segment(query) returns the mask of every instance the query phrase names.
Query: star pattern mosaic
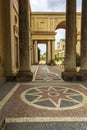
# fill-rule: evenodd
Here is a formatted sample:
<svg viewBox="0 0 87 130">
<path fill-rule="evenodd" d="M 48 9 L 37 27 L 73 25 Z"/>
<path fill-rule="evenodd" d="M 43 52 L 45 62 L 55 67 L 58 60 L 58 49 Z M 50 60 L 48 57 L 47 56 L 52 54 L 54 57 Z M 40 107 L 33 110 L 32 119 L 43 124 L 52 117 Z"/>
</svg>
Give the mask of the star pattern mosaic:
<svg viewBox="0 0 87 130">
<path fill-rule="evenodd" d="M 50 73 L 47 68 L 47 66 L 43 65 L 39 65 L 38 68 L 37 73 L 35 79 L 35 81 L 51 81 L 55 80 L 53 81 L 57 80 L 61 80 L 62 79 L 58 76 L 56 76 L 58 75 L 54 73 Z"/>
<path fill-rule="evenodd" d="M 23 101 L 29 105 L 30 105 L 39 109 L 55 110 L 63 110 L 74 109 L 78 107 L 81 107 L 83 104 L 85 97 L 84 99 L 85 95 L 84 94 L 74 89 L 64 87 L 54 86 L 42 86 L 44 87 L 39 87 L 31 88 L 22 93 L 21 97 Z"/>
</svg>

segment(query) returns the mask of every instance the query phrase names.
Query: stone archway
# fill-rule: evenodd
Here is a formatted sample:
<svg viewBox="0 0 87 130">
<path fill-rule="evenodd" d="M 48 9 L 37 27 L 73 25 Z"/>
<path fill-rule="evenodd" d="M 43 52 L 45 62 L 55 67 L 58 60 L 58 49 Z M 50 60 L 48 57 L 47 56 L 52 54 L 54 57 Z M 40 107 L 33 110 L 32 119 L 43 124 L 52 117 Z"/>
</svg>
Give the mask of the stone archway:
<svg viewBox="0 0 87 130">
<path fill-rule="evenodd" d="M 42 41 L 44 42 L 38 42 L 38 47 L 40 51 L 40 57 L 38 56 L 39 57 L 38 62 L 39 60 L 39 64 L 46 64 L 47 62 L 47 46 L 46 41 Z"/>
<path fill-rule="evenodd" d="M 78 26 L 79 26 L 79 28 L 76 27 L 76 38 L 77 38 L 77 42 L 76 42 L 76 54 L 78 54 L 80 56 L 80 47 L 81 47 L 81 41 L 80 41 L 81 40 L 80 31 L 81 28 L 80 28 L 81 23 L 80 22 L 82 21 L 79 19 L 78 23 L 79 22 Z M 65 29 L 66 30 L 66 21 L 61 21 L 60 23 L 58 23 L 58 25 L 56 26 L 56 30 L 58 30 L 58 29 Z M 65 39 L 65 43 L 66 43 L 66 39 Z M 78 19 L 77 19 L 78 20 Z"/>
<path fill-rule="evenodd" d="M 64 28 L 65 30 L 66 26 L 66 13 L 50 12 L 32 12 L 31 19 L 32 24 L 30 25 L 32 25 L 31 30 L 32 28 L 32 38 L 33 42 L 42 41 L 40 40 L 45 41 L 43 40 L 47 41 L 47 45 L 49 49 L 48 50 L 49 53 L 47 59 L 49 60 L 47 61 L 48 63 L 50 59 L 54 59 L 55 57 L 55 38 L 56 32 L 55 34 L 55 29 L 60 28 Z M 79 13 L 77 13 L 77 24 L 78 22 L 77 26 L 80 26 L 80 22 L 79 22 L 81 18 L 81 14 Z M 52 56 L 51 54 L 52 52 Z"/>
<path fill-rule="evenodd" d="M 66 21 L 62 21 L 57 25 L 55 30 L 59 29 L 60 28 L 66 29 Z"/>
<path fill-rule="evenodd" d="M 66 45 L 65 35 L 66 33 L 66 21 L 62 21 L 59 23 L 58 24 L 55 30 L 56 33 L 55 38 L 55 45 L 56 43 L 55 47 L 56 45 L 55 56 L 56 59 L 55 59 L 57 63 L 61 66 L 61 64 L 64 69 L 64 61 L 65 57 Z"/>
</svg>

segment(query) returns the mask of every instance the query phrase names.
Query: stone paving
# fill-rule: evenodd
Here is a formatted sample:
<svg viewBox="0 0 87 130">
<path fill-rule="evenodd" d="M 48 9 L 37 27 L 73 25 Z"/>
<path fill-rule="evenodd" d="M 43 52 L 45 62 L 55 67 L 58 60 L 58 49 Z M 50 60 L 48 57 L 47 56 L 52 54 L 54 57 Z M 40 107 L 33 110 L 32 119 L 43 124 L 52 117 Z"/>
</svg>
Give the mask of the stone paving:
<svg viewBox="0 0 87 130">
<path fill-rule="evenodd" d="M 37 71 L 35 78 L 35 81 L 40 82 L 44 81 L 47 82 L 53 81 L 51 82 L 61 80 L 61 77 L 56 73 L 50 71 L 46 65 L 39 65 Z"/>
<path fill-rule="evenodd" d="M 40 85 L 33 85 L 32 83 L 28 85 L 20 85 L 16 86 L 14 90 L 13 90 L 8 94 L 11 94 L 12 95 L 10 99 L 9 95 L 6 100 L 7 100 L 3 106 L 3 108 L 1 108 L 0 115 L 1 118 L 19 118 L 26 117 L 30 118 L 35 117 L 35 118 L 40 117 L 87 117 L 87 88 L 86 90 L 83 86 L 76 84 L 65 84 L 54 85 L 56 84 L 50 85 L 52 84 L 47 85 L 43 85 L 39 84 Z M 13 108 L 15 109 L 12 109 Z"/>
<path fill-rule="evenodd" d="M 16 82 L 8 82 L 6 83 L 2 84 L 4 85 L 0 85 L 0 101 L 9 93 L 16 84 Z"/>
<path fill-rule="evenodd" d="M 56 122 L 42 122 L 44 123 L 40 122 L 36 122 L 32 123 L 34 122 L 26 123 L 9 123 L 7 127 L 7 130 L 87 130 L 87 123 L 85 122 L 81 122 L 79 123 L 75 122 L 69 123 L 71 122 L 58 122 L 54 121 Z"/>
<path fill-rule="evenodd" d="M 64 82 L 59 75 L 55 73 L 55 67 L 51 68 L 46 66 L 39 66 L 35 77 L 35 81 L 30 83 L 21 83 L 23 84 L 17 83 L 12 89 L 12 85 L 10 88 L 8 93 L 7 91 L 7 96 L 5 93 L 3 100 L 1 97 L 0 106 L 0 118 L 5 118 L 7 123 L 7 130 L 87 130 L 87 88 L 83 85 L 79 83 L 72 83 Z M 39 72 L 40 78 L 44 78 L 42 83 L 39 78 L 40 82 L 37 82 L 37 77 Z M 49 78 L 51 74 L 51 80 L 47 81 L 46 80 L 48 75 Z M 55 81 L 54 77 L 59 79 Z M 9 89 L 10 82 L 8 86 Z"/>
</svg>

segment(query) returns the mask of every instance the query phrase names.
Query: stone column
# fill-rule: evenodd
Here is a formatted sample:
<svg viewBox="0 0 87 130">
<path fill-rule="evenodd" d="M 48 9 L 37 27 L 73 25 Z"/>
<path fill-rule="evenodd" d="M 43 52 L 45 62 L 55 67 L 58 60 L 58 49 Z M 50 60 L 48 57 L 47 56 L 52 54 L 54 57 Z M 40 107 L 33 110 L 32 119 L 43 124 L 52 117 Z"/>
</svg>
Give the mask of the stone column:
<svg viewBox="0 0 87 130">
<path fill-rule="evenodd" d="M 28 0 L 19 0 L 19 33 L 20 41 L 19 39 L 20 47 L 20 70 L 18 74 L 16 79 L 18 80 L 16 81 L 31 81 L 33 77 L 33 75 L 30 69 L 30 64 L 29 61 L 30 63 L 29 55 L 30 53 L 29 50 L 30 52 L 29 47 L 29 43 L 30 45 L 29 40 L 29 14 L 28 12 L 29 8 L 29 4 Z"/>
<path fill-rule="evenodd" d="M 53 39 L 51 47 L 52 47 L 51 51 L 52 49 L 52 59 L 55 59 L 55 41 Z"/>
<path fill-rule="evenodd" d="M 7 37 L 6 39 L 7 35 L 5 34 L 9 33 L 5 31 L 7 31 L 6 27 L 10 18 L 9 16 L 8 18 L 8 22 L 6 19 L 7 7 L 6 9 L 7 5 L 7 1 L 0 0 L 0 85 L 2 85 L 5 81 L 6 72 L 7 68 L 6 59 L 7 55 L 6 51 L 7 41 Z M 10 58 L 9 56 L 8 60 Z"/>
<path fill-rule="evenodd" d="M 34 57 L 32 56 L 34 56 L 33 52 L 33 48 L 32 47 L 31 54 L 31 64 L 35 63 L 34 62 Z"/>
<path fill-rule="evenodd" d="M 82 78 L 83 80 L 87 80 L 87 0 L 82 0 L 82 19 L 81 32 L 81 69 L 80 74 L 81 72 Z"/>
<path fill-rule="evenodd" d="M 67 0 L 67 4 L 65 5 L 67 5 L 66 9 L 67 7 L 66 14 L 66 47 L 65 62 L 65 70 L 62 74 L 63 79 L 66 80 L 76 80 L 76 0 Z"/>
<path fill-rule="evenodd" d="M 47 50 L 48 46 L 46 42 L 46 65 L 48 62 L 48 55 Z"/>
<path fill-rule="evenodd" d="M 49 40 L 47 44 L 47 63 L 48 65 L 51 58 L 51 41 Z"/>
<path fill-rule="evenodd" d="M 81 33 L 79 33 L 81 32 L 77 33 L 77 41 L 76 50 L 77 54 L 81 55 Z"/>
<path fill-rule="evenodd" d="M 34 64 L 38 64 L 38 49 L 37 44 L 37 40 L 35 40 L 34 43 Z"/>
</svg>

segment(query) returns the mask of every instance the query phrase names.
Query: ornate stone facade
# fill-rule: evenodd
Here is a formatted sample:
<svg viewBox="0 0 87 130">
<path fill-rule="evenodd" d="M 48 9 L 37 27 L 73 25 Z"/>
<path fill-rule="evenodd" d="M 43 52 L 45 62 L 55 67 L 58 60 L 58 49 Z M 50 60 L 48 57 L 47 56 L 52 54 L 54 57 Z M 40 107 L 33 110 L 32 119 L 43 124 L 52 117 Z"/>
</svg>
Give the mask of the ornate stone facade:
<svg viewBox="0 0 87 130">
<path fill-rule="evenodd" d="M 3 2 L 3 0 L 1 0 L 0 7 L 1 5 L 0 10 L 0 23 L 1 21 L 0 26 L 0 44 L 1 48 L 0 49 L 0 53 L 3 53 L 1 54 L 0 55 L 1 59 L 0 70 L 0 76 L 3 77 L 1 76 L 5 77 L 6 75 L 7 79 L 12 78 L 12 76 L 14 76 L 18 71 L 20 66 L 19 55 L 19 5 L 18 0 L 7 0 Z M 3 34 L 2 32 L 3 30 Z"/>
<path fill-rule="evenodd" d="M 34 45 L 34 41 L 37 41 L 37 45 L 39 43 L 45 43 L 47 47 L 46 54 L 47 59 L 47 63 L 49 63 L 50 59 L 54 59 L 55 57 L 55 38 L 56 32 L 55 34 L 56 29 L 58 29 L 62 28 L 66 29 L 66 13 L 52 12 L 32 12 L 31 18 L 32 24 L 31 26 L 32 30 L 32 40 Z M 77 18 L 76 16 L 77 23 L 76 27 L 77 33 L 76 35 L 80 33 L 81 31 L 81 14 L 79 13 L 77 13 Z M 33 61 L 34 64 L 39 62 L 34 60 Z M 36 53 L 34 53 L 33 57 L 37 56 L 36 55 Z M 78 45 L 80 45 L 80 39 L 78 42 Z M 78 41 L 78 36 L 77 39 Z"/>
<path fill-rule="evenodd" d="M 56 53 L 59 58 L 64 58 L 65 56 L 65 39 L 61 39 L 60 42 L 57 43 L 57 48 Z"/>
<path fill-rule="evenodd" d="M 20 2 L 19 4 L 19 0 L 7 0 L 5 1 L 1 0 L 0 3 L 0 39 L 0 79 L 5 79 L 15 81 L 16 79 L 19 80 L 19 79 L 23 81 L 23 80 L 26 81 L 26 78 L 23 79 L 19 73 L 19 70 L 23 72 L 24 72 L 23 76 L 28 77 L 28 81 L 31 80 L 32 80 L 32 74 L 30 70 L 31 62 L 31 58 L 30 60 L 31 54 L 31 39 L 30 24 L 31 26 L 30 20 L 31 10 L 29 1 L 27 0 L 22 1 L 20 0 Z M 25 13 L 24 15 L 22 14 L 24 10 L 22 9 L 25 9 Z M 18 78 L 18 73 L 19 74 L 21 78 Z M 24 21 L 26 23 L 21 23 Z M 17 74 L 17 79 L 16 77 Z M 19 37 L 20 35 L 20 39 Z"/>
</svg>

